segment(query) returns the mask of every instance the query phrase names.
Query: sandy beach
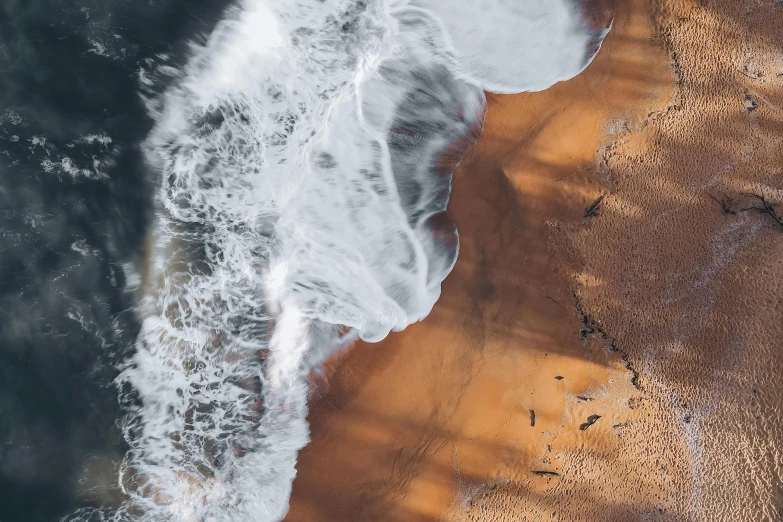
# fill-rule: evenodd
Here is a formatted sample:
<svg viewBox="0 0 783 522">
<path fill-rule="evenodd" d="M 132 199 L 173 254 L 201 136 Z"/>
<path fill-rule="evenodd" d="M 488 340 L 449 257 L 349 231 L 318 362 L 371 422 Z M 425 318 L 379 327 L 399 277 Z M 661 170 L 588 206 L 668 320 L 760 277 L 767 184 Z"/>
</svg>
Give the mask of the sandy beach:
<svg viewBox="0 0 783 522">
<path fill-rule="evenodd" d="M 288 521 L 482 521 L 593 520 L 750 521 L 783 519 L 783 377 L 783 227 L 763 203 L 783 202 L 783 146 L 783 8 L 774 0 L 629 0 L 615 6 L 613 28 L 595 61 L 579 76 L 543 92 L 489 97 L 485 133 L 455 174 L 449 211 L 460 232 L 461 251 L 455 269 L 444 283 L 442 297 L 426 320 L 373 345 L 360 343 L 328 361 L 322 375 L 312 375 L 311 443 L 300 453 Z"/>
</svg>

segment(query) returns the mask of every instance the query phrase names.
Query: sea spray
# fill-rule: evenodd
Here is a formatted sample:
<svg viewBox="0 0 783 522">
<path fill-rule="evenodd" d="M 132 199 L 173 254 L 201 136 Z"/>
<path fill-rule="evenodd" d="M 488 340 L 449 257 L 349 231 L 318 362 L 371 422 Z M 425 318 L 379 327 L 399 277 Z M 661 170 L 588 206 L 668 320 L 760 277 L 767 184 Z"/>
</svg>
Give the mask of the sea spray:
<svg viewBox="0 0 783 522">
<path fill-rule="evenodd" d="M 458 233 L 445 212 L 453 169 L 479 136 L 484 114 L 484 88 L 503 92 L 540 89 L 579 72 L 590 61 L 585 49 L 597 36 L 580 25 L 580 14 L 570 0 L 511 2 L 483 0 L 482 4 L 415 0 L 245 0 L 229 10 L 203 45 L 193 45 L 186 65 L 173 68 L 164 55 L 143 70 L 142 91 L 156 124 L 143 146 L 158 191 L 149 263 L 138 311 L 143 321 L 135 352 L 118 379 L 126 414 L 123 425 L 130 448 L 120 481 L 131 500 L 115 513 L 82 512 L 71 518 L 204 521 L 280 521 L 287 511 L 297 452 L 308 442 L 306 374 L 331 353 L 358 338 L 373 342 L 426 316 L 439 296 L 441 283 L 456 262 Z"/>
</svg>

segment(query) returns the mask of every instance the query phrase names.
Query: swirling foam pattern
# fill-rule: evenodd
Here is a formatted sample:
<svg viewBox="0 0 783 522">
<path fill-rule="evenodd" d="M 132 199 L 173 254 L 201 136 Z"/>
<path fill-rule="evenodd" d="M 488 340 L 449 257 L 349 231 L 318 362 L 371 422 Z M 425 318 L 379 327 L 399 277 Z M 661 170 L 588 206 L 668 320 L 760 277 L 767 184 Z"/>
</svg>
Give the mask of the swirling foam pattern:
<svg viewBox="0 0 783 522">
<path fill-rule="evenodd" d="M 426 316 L 440 295 L 440 285 L 457 260 L 457 231 L 445 213 L 453 169 L 480 134 L 485 104 L 483 89 L 505 92 L 543 89 L 582 70 L 592 57 L 590 43 L 603 37 L 583 24 L 579 6 L 570 0 L 449 0 L 244 0 L 229 11 L 203 45 L 194 44 L 185 67 L 172 67 L 163 56 L 140 75 L 147 105 L 157 124 L 143 145 L 151 170 L 158 179 L 157 209 L 140 310 L 144 322 L 135 353 L 118 380 L 128 413 L 123 425 L 131 448 L 120 480 L 132 499 L 119 513 L 81 512 L 73 518 L 198 521 L 264 521 L 281 519 L 286 513 L 298 450 L 308 442 L 306 376 L 324 357 L 357 338 L 373 342 Z"/>
</svg>

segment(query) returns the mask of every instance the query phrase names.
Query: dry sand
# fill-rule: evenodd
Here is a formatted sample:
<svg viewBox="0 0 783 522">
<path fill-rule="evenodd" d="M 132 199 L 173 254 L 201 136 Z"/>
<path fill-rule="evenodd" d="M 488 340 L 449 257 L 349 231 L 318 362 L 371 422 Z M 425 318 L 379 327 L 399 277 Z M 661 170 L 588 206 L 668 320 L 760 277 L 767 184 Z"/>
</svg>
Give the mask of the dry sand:
<svg viewBox="0 0 783 522">
<path fill-rule="evenodd" d="M 359 344 L 329 362 L 312 398 L 312 443 L 301 452 L 288 521 L 484 521 L 585 520 L 750 521 L 783 520 L 783 231 L 769 215 L 739 209 L 761 203 L 743 193 L 763 193 L 772 202 L 783 200 L 783 6 L 777 0 L 629 0 L 616 8 L 614 27 L 597 59 L 582 75 L 542 93 L 490 97 L 485 134 L 456 174 L 450 212 L 461 233 L 461 255 L 430 318 L 375 345 Z M 606 195 L 594 214 L 585 218 L 585 209 L 602 194 Z"/>
</svg>

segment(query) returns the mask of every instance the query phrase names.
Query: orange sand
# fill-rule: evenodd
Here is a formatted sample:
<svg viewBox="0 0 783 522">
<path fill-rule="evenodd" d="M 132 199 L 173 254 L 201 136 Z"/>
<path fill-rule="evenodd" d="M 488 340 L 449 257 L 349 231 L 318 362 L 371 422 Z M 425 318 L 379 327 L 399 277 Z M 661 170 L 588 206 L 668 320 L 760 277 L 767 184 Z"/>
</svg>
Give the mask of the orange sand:
<svg viewBox="0 0 783 522">
<path fill-rule="evenodd" d="M 783 519 L 783 232 L 768 215 L 738 210 L 754 203 L 744 192 L 764 193 L 770 201 L 783 201 L 783 7 L 775 0 L 630 0 L 616 8 L 614 27 L 596 61 L 580 77 L 541 93 L 491 97 L 484 136 L 456 173 L 450 212 L 461 233 L 460 257 L 430 318 L 375 345 L 360 344 L 329 362 L 311 403 L 312 442 L 300 455 L 288 521 L 480 521 L 593 520 L 750 521 Z M 594 216 L 584 218 L 585 210 L 600 194 L 607 194 Z M 731 201 L 727 215 L 710 196 Z"/>
</svg>

